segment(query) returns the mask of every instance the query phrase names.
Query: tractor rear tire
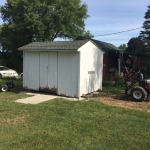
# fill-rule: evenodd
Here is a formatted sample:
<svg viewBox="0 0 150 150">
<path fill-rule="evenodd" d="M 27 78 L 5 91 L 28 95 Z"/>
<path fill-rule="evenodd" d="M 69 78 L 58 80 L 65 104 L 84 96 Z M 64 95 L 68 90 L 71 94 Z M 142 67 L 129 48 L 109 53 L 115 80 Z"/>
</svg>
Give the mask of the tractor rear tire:
<svg viewBox="0 0 150 150">
<path fill-rule="evenodd" d="M 133 88 L 132 89 L 130 93 L 131 96 L 133 100 L 137 101 L 138 102 L 145 101 L 147 98 L 148 93 L 146 91 L 143 87 L 139 86 L 137 86 Z"/>
<path fill-rule="evenodd" d="M 5 92 L 9 91 L 9 87 L 6 85 L 1 85 L 0 87 L 0 91 Z"/>
</svg>

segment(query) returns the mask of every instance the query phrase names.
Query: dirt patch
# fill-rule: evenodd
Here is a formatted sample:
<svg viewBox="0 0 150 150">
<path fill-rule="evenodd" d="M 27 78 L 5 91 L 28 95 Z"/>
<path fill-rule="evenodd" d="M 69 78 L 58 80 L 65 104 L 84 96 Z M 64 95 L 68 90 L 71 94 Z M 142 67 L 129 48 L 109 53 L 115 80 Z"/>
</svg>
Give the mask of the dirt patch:
<svg viewBox="0 0 150 150">
<path fill-rule="evenodd" d="M 90 99 L 102 102 L 102 103 L 114 106 L 129 108 L 134 109 L 140 110 L 148 112 L 150 112 L 150 101 L 149 103 L 150 97 L 147 101 L 137 102 L 133 101 L 130 97 L 124 98 L 124 95 L 123 94 L 113 95 L 104 94 L 100 94 L 98 95 L 94 96 L 96 97 L 91 97 Z"/>
<path fill-rule="evenodd" d="M 6 118 L 0 122 L 1 127 L 2 126 L 6 124 L 13 125 L 20 123 L 24 123 L 28 117 L 27 115 L 23 115 L 21 116 L 17 116 L 13 118 Z"/>
</svg>

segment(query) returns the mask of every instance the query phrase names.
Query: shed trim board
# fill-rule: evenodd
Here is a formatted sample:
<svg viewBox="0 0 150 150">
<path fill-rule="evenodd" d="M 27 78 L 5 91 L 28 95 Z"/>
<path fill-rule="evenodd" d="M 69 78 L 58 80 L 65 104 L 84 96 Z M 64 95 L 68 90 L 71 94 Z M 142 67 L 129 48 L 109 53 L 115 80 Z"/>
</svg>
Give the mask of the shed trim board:
<svg viewBox="0 0 150 150">
<path fill-rule="evenodd" d="M 56 92 L 58 95 L 62 95 L 70 97 L 79 97 L 85 94 L 90 93 L 102 88 L 102 84 L 103 62 L 103 51 L 89 40 L 85 42 L 82 41 L 79 47 L 75 50 L 66 50 L 66 49 L 59 51 L 59 49 L 54 51 L 50 49 L 45 51 L 46 50 L 36 50 L 36 47 L 32 47 L 32 49 L 23 49 L 23 47 L 18 50 L 23 50 L 23 71 L 24 75 L 23 80 L 23 87 L 29 89 L 35 90 L 37 91 L 44 90 L 52 92 Z"/>
</svg>

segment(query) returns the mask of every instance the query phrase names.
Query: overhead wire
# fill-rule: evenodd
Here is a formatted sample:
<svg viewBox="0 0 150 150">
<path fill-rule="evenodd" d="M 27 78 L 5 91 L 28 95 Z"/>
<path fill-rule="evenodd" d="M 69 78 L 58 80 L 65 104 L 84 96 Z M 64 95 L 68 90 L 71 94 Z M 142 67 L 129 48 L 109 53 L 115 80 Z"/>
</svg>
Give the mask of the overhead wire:
<svg viewBox="0 0 150 150">
<path fill-rule="evenodd" d="M 105 36 L 110 35 L 117 34 L 125 32 L 130 32 L 128 31 L 136 30 L 141 28 L 143 27 L 138 27 L 140 28 L 129 29 L 131 30 L 126 30 L 118 32 L 107 34 L 99 35 L 93 36 L 96 37 L 101 36 Z"/>
</svg>

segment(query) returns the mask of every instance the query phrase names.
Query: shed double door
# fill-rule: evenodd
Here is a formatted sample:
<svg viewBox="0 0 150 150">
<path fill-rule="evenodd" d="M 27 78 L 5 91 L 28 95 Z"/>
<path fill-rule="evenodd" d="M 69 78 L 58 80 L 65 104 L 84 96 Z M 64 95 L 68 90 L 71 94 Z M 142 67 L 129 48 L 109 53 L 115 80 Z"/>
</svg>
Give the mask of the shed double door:
<svg viewBox="0 0 150 150">
<path fill-rule="evenodd" d="M 57 52 L 40 52 L 40 59 L 39 74 L 40 80 L 39 82 L 40 90 L 45 90 L 53 92 L 56 92 L 57 90 L 57 81 L 58 83 L 57 74 L 58 76 L 57 71 Z"/>
</svg>

